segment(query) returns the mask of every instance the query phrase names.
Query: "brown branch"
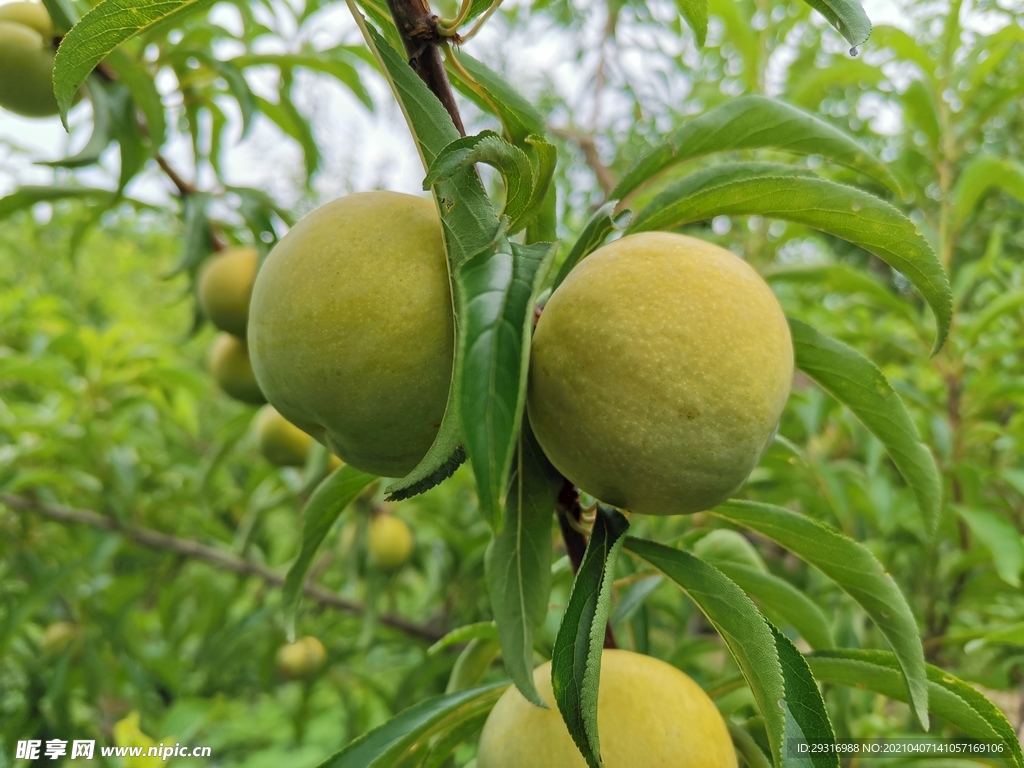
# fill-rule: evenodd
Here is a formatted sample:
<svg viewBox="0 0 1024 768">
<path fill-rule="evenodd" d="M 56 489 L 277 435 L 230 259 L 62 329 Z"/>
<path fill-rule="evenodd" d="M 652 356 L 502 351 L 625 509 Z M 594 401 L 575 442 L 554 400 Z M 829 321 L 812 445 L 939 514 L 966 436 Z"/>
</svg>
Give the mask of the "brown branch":
<svg viewBox="0 0 1024 768">
<path fill-rule="evenodd" d="M 426 0 L 387 0 L 387 4 L 404 45 L 411 67 L 440 101 L 450 115 L 455 126 L 463 137 L 466 133 L 438 46 L 442 38 L 437 29 L 438 17 L 432 13 Z"/>
<path fill-rule="evenodd" d="M 154 549 L 170 551 L 185 557 L 206 562 L 218 568 L 244 576 L 254 576 L 277 588 L 284 583 L 285 577 L 261 564 L 234 556 L 199 542 L 180 538 L 145 528 L 127 525 L 113 518 L 91 511 L 45 503 L 29 497 L 10 494 L 0 494 L 0 503 L 19 511 L 36 513 L 62 523 L 83 525 L 119 533 L 134 543 Z M 346 599 L 320 585 L 307 581 L 303 588 L 304 595 L 323 606 L 362 615 L 366 610 L 363 605 Z M 380 623 L 426 641 L 435 642 L 443 636 L 443 632 L 431 627 L 416 624 L 394 614 L 385 614 L 377 618 Z"/>
<path fill-rule="evenodd" d="M 568 521 L 570 517 L 578 523 L 582 515 L 579 490 L 569 480 L 565 480 L 559 494 L 556 504 L 557 516 L 562 535 L 574 574 L 578 572 L 583 560 L 588 540 Z M 606 628 L 604 648 L 618 648 L 611 624 L 607 623 Z"/>
<path fill-rule="evenodd" d="M 549 126 L 549 130 L 555 135 L 573 142 L 579 147 L 583 154 L 586 162 L 593 172 L 600 187 L 606 196 L 611 194 L 617 184 L 616 176 L 603 162 L 597 149 L 595 140 L 592 135 L 569 128 L 560 128 Z"/>
<path fill-rule="evenodd" d="M 156 160 L 158 164 L 175 186 L 181 197 L 185 197 L 196 192 L 196 187 L 183 179 L 170 165 L 168 161 L 160 154 L 156 154 Z"/>
</svg>

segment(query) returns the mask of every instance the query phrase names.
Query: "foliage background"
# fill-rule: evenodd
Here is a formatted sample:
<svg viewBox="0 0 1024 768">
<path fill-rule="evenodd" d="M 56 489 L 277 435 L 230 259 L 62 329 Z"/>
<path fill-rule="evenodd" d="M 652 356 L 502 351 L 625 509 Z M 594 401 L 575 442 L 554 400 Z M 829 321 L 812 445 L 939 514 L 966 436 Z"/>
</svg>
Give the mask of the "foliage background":
<svg viewBox="0 0 1024 768">
<path fill-rule="evenodd" d="M 689 116 L 741 93 L 766 92 L 819 112 L 875 150 L 912 189 L 911 209 L 949 270 L 958 312 L 948 345 L 930 360 L 928 311 L 903 278 L 863 251 L 793 224 L 723 217 L 688 230 L 736 250 L 768 276 L 786 310 L 869 355 L 897 388 L 941 466 L 946 500 L 938 539 L 929 543 L 912 496 L 875 438 L 815 385 L 799 377 L 776 443 L 743 491 L 744 497 L 781 504 L 834 524 L 872 549 L 903 589 L 918 619 L 929 660 L 988 690 L 1020 730 L 1024 672 L 1023 417 L 1024 219 L 1021 92 L 1024 30 L 1010 3 L 955 4 L 966 29 L 948 43 L 949 10 L 943 3 L 906 3 L 902 22 L 910 36 L 878 29 L 858 59 L 820 17 L 793 3 L 715 1 L 703 50 L 669 3 L 581 5 L 555 1 L 504 9 L 486 36 L 465 45 L 532 97 L 560 137 L 559 214 L 563 235 L 572 235 L 634 157 Z M 284 637 L 277 590 L 173 551 L 153 551 L 109 532 L 58 523 L 9 506 L 0 507 L 0 766 L 10 759 L 17 738 L 94 738 L 110 744 L 114 722 L 137 710 L 149 736 L 211 746 L 218 765 L 312 765 L 406 705 L 444 690 L 457 653 L 426 654 L 428 643 L 374 620 L 379 611 L 406 616 L 434 633 L 490 617 L 482 571 L 489 530 L 478 516 L 471 475 L 464 468 L 449 483 L 395 508 L 417 531 L 414 563 L 389 579 L 368 570 L 360 547 L 369 506 L 357 504 L 336 526 L 314 571 L 322 584 L 372 609 L 367 616 L 316 606 L 302 613 L 300 633 L 321 637 L 331 656 L 327 669 L 311 684 L 280 682 L 272 658 Z M 282 571 L 298 551 L 301 506 L 317 468 L 277 471 L 258 458 L 249 428 L 252 411 L 217 394 L 202 370 L 211 330 L 194 333 L 189 269 L 170 278 L 182 259 L 183 228 L 155 165 L 128 188 L 126 201 L 107 213 L 86 202 L 43 203 L 0 220 L 0 493 L 32 495 L 210 545 Z M 166 152 L 199 188 L 217 193 L 211 211 L 233 237 L 248 238 L 225 183 L 264 190 L 293 215 L 351 189 L 420 184 L 415 159 L 365 138 L 376 129 L 405 135 L 396 107 L 335 6 L 252 5 L 221 5 L 149 40 L 177 114 Z M 622 644 L 672 661 L 710 690 L 735 670 L 719 639 L 689 602 L 669 586 L 656 586 L 640 607 L 625 609 L 650 580 L 631 583 L 624 563 L 613 620 Z M 339 39 L 353 48 L 336 54 L 359 74 L 359 82 L 299 72 L 294 81 L 265 66 L 245 71 L 253 93 L 265 99 L 248 140 L 252 156 L 281 144 L 275 124 L 291 125 L 298 137 L 257 164 L 232 159 L 243 112 L 227 80 L 174 54 L 209 42 L 222 60 L 269 51 L 330 51 Z M 885 647 L 874 628 L 848 598 L 813 570 L 763 539 L 751 537 L 766 567 L 808 594 L 828 617 L 838 646 Z M 838 735 L 895 735 L 912 729 L 908 708 L 868 693 L 836 688 L 825 696 Z M 633 523 L 660 541 L 695 539 L 721 522 L 700 516 Z M 562 558 L 540 647 L 550 649 L 572 577 Z M 7 172 L 20 183 L 49 172 L 27 165 L 38 156 L 2 142 Z M 58 655 L 42 650 L 43 629 L 57 620 L 76 623 L 78 639 Z M 118 152 L 110 150 L 100 168 L 76 173 L 77 183 L 116 187 Z M 748 693 L 740 689 L 717 699 L 736 722 L 756 716 Z M 313 128 L 307 136 L 281 115 L 293 103 Z M 494 126 L 467 106 L 470 131 Z M 237 13 L 240 35 L 217 26 Z M 455 765 L 472 759 L 471 742 L 458 751 Z M 88 106 L 75 117 L 88 134 Z M 544 49 L 558 38 L 562 60 Z M 364 86 L 372 112 L 355 97 Z"/>
</svg>

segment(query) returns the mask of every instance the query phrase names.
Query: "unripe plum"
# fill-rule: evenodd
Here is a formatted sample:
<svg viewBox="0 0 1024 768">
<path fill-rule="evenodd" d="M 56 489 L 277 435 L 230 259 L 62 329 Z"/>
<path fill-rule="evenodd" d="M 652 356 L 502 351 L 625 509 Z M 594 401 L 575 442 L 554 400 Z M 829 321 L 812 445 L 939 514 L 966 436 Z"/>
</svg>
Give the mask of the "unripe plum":
<svg viewBox="0 0 1024 768">
<path fill-rule="evenodd" d="M 336 199 L 303 218 L 274 248 L 257 275 L 250 306 L 248 336 L 255 374 L 266 397 L 284 417 L 325 444 L 345 462 L 362 471 L 390 477 L 403 476 L 416 466 L 432 444 L 444 414 L 452 373 L 454 350 L 454 329 L 451 292 L 439 218 L 431 200 L 392 192 L 367 192 Z"/>
<path fill-rule="evenodd" d="M 304 466 L 313 442 L 313 438 L 288 421 L 269 404 L 261 407 L 255 421 L 257 439 L 260 452 L 269 462 L 278 466 Z"/>
<path fill-rule="evenodd" d="M 317 638 L 310 636 L 306 636 L 293 643 L 287 644 L 279 648 L 276 657 L 276 665 L 278 673 L 282 678 L 288 680 L 304 679 L 314 676 L 323 666 L 327 657 L 325 648 Z"/>
<path fill-rule="evenodd" d="M 640 514 L 685 514 L 707 509 L 725 500 L 742 485 L 773 438 L 792 383 L 793 351 L 787 320 L 769 287 L 751 266 L 727 250 L 692 237 L 662 232 L 630 235 L 597 250 L 577 266 L 551 296 L 537 324 L 532 347 L 527 410 L 538 441 L 556 468 L 584 491 L 605 502 Z"/>
<path fill-rule="evenodd" d="M 371 522 L 368 537 L 369 558 L 371 565 L 386 571 L 396 570 L 408 561 L 414 548 L 414 541 L 412 533 L 404 521 L 390 513 L 374 516 Z"/>
<path fill-rule="evenodd" d="M 250 299 L 258 265 L 258 254 L 254 248 L 243 247 L 226 250 L 209 261 L 201 274 L 198 285 L 198 300 L 204 315 L 219 329 L 245 339 Z"/>
<path fill-rule="evenodd" d="M 598 730 L 604 765 L 608 768 L 736 768 L 736 754 L 724 720 L 712 700 L 691 678 L 667 663 L 642 654 L 621 650 L 603 651 L 598 698 Z M 477 757 L 478 768 L 586 768 L 586 762 L 574 743 L 556 707 L 551 682 L 551 662 L 536 668 L 533 681 L 548 710 L 532 705 L 512 686 L 504 693 L 490 713 L 480 738 Z"/>
<path fill-rule="evenodd" d="M 6 20 L 0 15 L 0 107 L 26 117 L 48 117 L 59 112 L 53 91 L 52 78 L 54 55 L 50 39 L 42 35 L 38 29 L 14 20 Z"/>
<path fill-rule="evenodd" d="M 212 378 L 225 393 L 236 399 L 249 404 L 261 404 L 267 401 L 260 389 L 253 371 L 246 342 L 228 333 L 220 333 L 215 338 L 211 346 L 209 356 L 209 367 Z"/>
</svg>

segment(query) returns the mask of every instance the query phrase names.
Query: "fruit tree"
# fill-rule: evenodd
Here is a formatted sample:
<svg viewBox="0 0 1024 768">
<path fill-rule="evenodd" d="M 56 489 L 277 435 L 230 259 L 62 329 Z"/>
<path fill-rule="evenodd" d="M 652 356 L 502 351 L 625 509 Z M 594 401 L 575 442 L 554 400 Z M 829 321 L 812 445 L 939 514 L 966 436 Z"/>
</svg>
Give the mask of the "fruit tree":
<svg viewBox="0 0 1024 768">
<path fill-rule="evenodd" d="M 427 0 L 0 0 L 0 766 L 49 764 L 90 741 L 103 765 L 155 765 L 159 756 L 104 751 L 203 745 L 205 765 L 432 768 L 832 766 L 870 749 L 880 766 L 941 750 L 965 765 L 1024 765 L 1024 146 L 1024 9 L 1004 0 L 645 0 L 634 2 Z"/>
</svg>

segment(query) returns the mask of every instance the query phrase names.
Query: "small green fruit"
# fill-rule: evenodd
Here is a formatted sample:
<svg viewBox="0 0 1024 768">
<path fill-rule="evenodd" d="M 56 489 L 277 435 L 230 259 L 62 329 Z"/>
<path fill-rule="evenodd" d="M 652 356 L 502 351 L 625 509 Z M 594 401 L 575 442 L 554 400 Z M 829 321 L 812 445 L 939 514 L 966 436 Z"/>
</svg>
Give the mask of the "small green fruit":
<svg viewBox="0 0 1024 768">
<path fill-rule="evenodd" d="M 366 192 L 330 202 L 302 219 L 276 246 L 258 273 L 250 307 L 248 337 L 256 376 L 268 399 L 283 416 L 316 438 L 347 463 L 364 472 L 390 477 L 403 476 L 416 466 L 432 444 L 445 411 L 452 373 L 454 346 L 452 303 L 440 222 L 431 200 L 390 192 Z"/>
<path fill-rule="evenodd" d="M 269 403 L 261 408 L 255 420 L 256 434 L 260 452 L 269 462 L 278 466 L 304 466 L 313 442 L 313 438 L 288 421 L 275 410 Z"/>
<path fill-rule="evenodd" d="M 250 361 L 246 342 L 228 333 L 220 333 L 215 338 L 211 346 L 209 356 L 209 368 L 213 379 L 225 393 L 236 399 L 249 404 L 262 404 L 266 401 L 256 380 Z"/>
<path fill-rule="evenodd" d="M 9 22 L 19 24 L 28 27 L 38 33 L 48 45 L 54 36 L 54 26 L 46 9 L 41 3 L 31 2 L 12 2 L 0 6 L 0 22 Z"/>
<path fill-rule="evenodd" d="M 408 561 L 414 548 L 414 541 L 412 533 L 404 521 L 390 513 L 374 516 L 370 525 L 368 538 L 369 560 L 372 565 L 382 570 L 390 571 L 397 570 Z"/>
<path fill-rule="evenodd" d="M 742 485 L 771 441 L 790 390 L 793 368 L 793 348 L 786 319 L 770 288 L 751 266 L 727 250 L 694 238 L 670 233 L 632 234 L 597 250 L 576 267 L 550 298 L 538 322 L 532 346 L 528 393 L 528 415 L 539 443 L 555 467 L 578 487 L 607 503 L 642 514 L 685 514 L 708 509 L 725 500 Z"/>
<path fill-rule="evenodd" d="M 306 636 L 293 643 L 282 646 L 278 651 L 276 657 L 276 663 L 278 674 L 285 680 L 307 679 L 315 675 L 323 666 L 327 657 L 325 648 L 317 638 L 310 636 Z"/>
<path fill-rule="evenodd" d="M 245 340 L 250 298 L 258 266 L 258 254 L 254 248 L 237 248 L 227 250 L 212 258 L 202 272 L 198 285 L 198 300 L 204 315 L 219 329 Z"/>
<path fill-rule="evenodd" d="M 598 729 L 602 755 L 606 768 L 737 768 L 736 754 L 724 720 L 712 700 L 692 679 L 671 665 L 648 656 L 624 650 L 605 650 L 602 657 L 598 699 Z M 574 743 L 556 707 L 551 682 L 550 661 L 534 670 L 534 683 L 548 710 L 530 703 L 511 685 L 490 713 L 480 738 L 477 756 L 478 768 L 586 768 L 586 762 Z"/>
<path fill-rule="evenodd" d="M 4 20 L 0 16 L 0 107 L 26 117 L 48 117 L 59 112 L 53 91 L 52 76 L 54 53 L 49 39 L 44 37 L 36 28 L 11 20 Z"/>
</svg>

